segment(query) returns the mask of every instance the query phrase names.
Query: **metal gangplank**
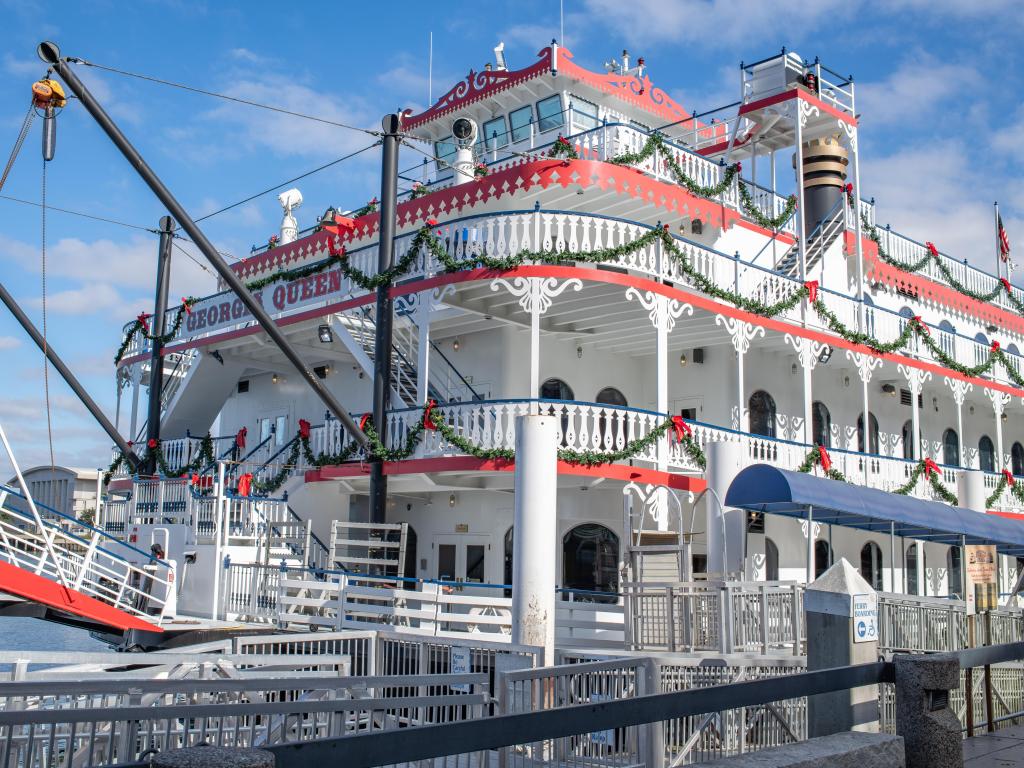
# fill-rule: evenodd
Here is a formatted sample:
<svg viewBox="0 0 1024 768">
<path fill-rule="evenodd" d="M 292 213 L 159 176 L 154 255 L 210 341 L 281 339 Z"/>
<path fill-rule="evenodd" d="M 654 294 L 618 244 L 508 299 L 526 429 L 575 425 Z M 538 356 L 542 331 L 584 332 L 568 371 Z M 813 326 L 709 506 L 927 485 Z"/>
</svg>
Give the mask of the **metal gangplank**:
<svg viewBox="0 0 1024 768">
<path fill-rule="evenodd" d="M 174 614 L 176 607 L 175 563 L 161 559 L 74 518 L 42 505 L 11 487 L 0 484 L 0 592 L 79 618 L 104 629 L 162 631 L 159 625 Z"/>
</svg>

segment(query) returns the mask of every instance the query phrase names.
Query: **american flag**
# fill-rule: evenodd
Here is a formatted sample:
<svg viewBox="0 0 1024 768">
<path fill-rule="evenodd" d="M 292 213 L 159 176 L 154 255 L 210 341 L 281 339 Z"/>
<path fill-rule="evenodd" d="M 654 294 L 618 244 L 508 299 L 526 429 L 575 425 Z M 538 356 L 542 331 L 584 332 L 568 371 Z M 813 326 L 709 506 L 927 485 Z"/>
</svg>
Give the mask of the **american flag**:
<svg viewBox="0 0 1024 768">
<path fill-rule="evenodd" d="M 1000 215 L 997 215 L 997 236 L 1000 255 L 1003 261 L 1007 261 L 1010 254 L 1010 243 Z"/>
</svg>

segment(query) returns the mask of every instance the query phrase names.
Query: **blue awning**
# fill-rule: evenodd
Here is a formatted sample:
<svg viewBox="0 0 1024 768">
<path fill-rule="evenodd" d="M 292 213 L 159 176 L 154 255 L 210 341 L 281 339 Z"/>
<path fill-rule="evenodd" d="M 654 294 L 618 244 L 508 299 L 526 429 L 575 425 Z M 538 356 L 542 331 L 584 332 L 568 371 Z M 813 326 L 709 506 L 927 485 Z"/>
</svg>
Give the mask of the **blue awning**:
<svg viewBox="0 0 1024 768">
<path fill-rule="evenodd" d="M 813 521 L 884 533 L 894 530 L 895 535 L 953 545 L 959 544 L 962 534 L 967 544 L 993 544 L 1004 554 L 1024 557 L 1024 524 L 1007 519 L 941 503 L 904 496 L 819 477 L 806 473 L 784 470 L 765 464 L 757 464 L 744 469 L 737 475 L 726 494 L 725 506 L 807 519 L 810 508 Z"/>
</svg>

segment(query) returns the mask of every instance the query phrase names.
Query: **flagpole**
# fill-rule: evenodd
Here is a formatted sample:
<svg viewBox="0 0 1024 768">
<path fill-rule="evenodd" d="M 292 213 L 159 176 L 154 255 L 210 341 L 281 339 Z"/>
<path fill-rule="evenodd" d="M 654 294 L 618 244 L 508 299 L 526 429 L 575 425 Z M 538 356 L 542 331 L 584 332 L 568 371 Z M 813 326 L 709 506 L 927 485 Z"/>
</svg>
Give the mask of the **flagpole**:
<svg viewBox="0 0 1024 768">
<path fill-rule="evenodd" d="M 994 204 L 994 225 L 996 237 L 995 240 L 995 247 L 996 263 L 997 269 L 996 274 L 997 278 L 1002 278 L 1001 264 L 1002 260 L 1001 245 L 999 225 L 999 213 L 998 204 L 997 200 Z M 1006 278 L 1009 279 L 1009 273 Z"/>
</svg>

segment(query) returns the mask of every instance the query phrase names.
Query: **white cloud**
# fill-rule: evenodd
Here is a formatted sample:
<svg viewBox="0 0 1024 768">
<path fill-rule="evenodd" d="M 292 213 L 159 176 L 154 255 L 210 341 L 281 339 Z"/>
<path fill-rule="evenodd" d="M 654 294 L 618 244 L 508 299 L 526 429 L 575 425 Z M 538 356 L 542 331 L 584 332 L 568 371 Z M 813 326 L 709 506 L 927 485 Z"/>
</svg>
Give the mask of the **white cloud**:
<svg viewBox="0 0 1024 768">
<path fill-rule="evenodd" d="M 21 346 L 21 341 L 15 337 L 5 336 L 0 336 L 0 350 L 10 350 Z"/>
<path fill-rule="evenodd" d="M 124 313 L 126 322 L 131 319 L 133 307 L 146 308 L 152 299 L 138 299 L 131 301 L 124 299 L 116 289 L 106 283 L 86 283 L 82 287 L 54 292 L 47 296 L 47 309 L 49 313 L 69 315 L 87 315 L 112 312 L 116 316 Z M 33 298 L 27 303 L 31 306 L 42 309 L 42 298 Z"/>
<path fill-rule="evenodd" d="M 927 120 L 939 112 L 944 105 L 953 100 L 962 101 L 964 94 L 971 93 L 984 82 L 981 74 L 971 66 L 955 63 L 944 63 L 927 54 L 918 54 L 904 61 L 883 80 L 876 82 L 858 82 L 857 87 L 857 111 L 863 116 L 863 124 L 868 128 L 889 124 L 909 125 Z"/>
<path fill-rule="evenodd" d="M 807 34 L 821 22 L 839 23 L 855 11 L 849 3 L 838 0 L 819 0 L 813 3 L 794 3 L 787 0 L 761 0 L 755 3 L 744 0 L 634 0 L 625 4 L 618 0 L 585 0 L 588 22 L 602 24 L 620 35 L 632 46 L 670 42 L 685 42 L 707 47 L 724 47 L 763 38 L 768 30 L 784 30 L 788 35 Z"/>
</svg>

